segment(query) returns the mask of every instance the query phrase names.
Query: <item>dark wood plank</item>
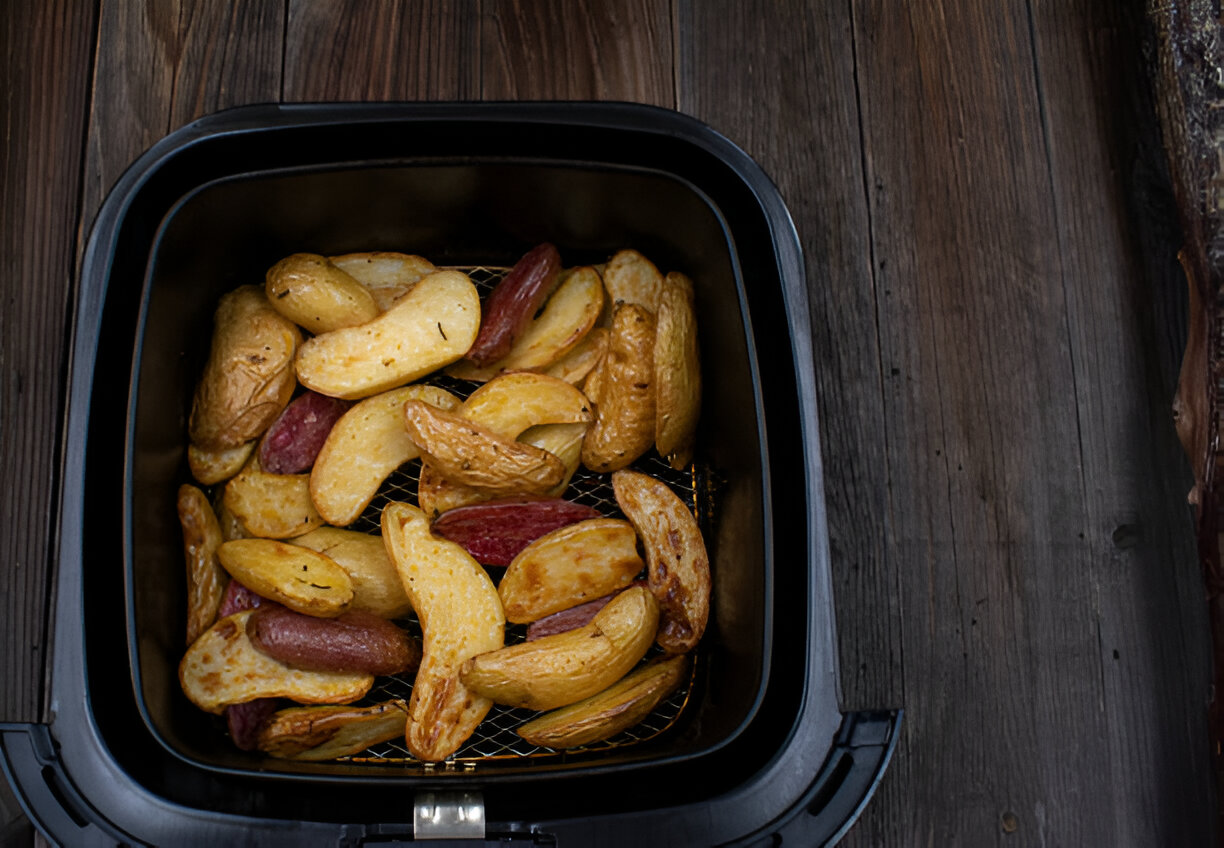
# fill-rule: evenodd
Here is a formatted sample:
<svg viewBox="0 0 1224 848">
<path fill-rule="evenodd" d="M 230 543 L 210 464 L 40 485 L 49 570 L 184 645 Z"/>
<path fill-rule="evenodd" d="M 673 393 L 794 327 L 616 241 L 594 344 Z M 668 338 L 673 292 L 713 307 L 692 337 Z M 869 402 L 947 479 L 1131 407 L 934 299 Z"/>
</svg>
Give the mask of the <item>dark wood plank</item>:
<svg viewBox="0 0 1224 848">
<path fill-rule="evenodd" d="M 40 721 L 45 662 L 48 657 L 47 597 L 50 583 L 58 440 L 67 349 L 68 306 L 73 288 L 73 253 L 81 175 L 80 166 L 95 23 L 92 3 L 58 0 L 54 2 L 11 4 L 0 18 L 0 86 L 5 126 L 0 184 L 0 255 L 3 259 L 0 289 L 0 477 L 7 482 L 0 494 L 0 660 L 0 721 Z"/>
<path fill-rule="evenodd" d="M 553 0 L 526 3 L 520 0 L 483 0 L 481 21 L 480 96 L 487 100 L 623 100 L 672 107 L 675 101 L 673 67 L 671 6 L 662 0 L 616 0 L 612 2 Z"/>
<path fill-rule="evenodd" d="M 457 0 L 431 0 L 406 4 L 393 0 L 290 0 L 286 32 L 283 98 L 286 102 L 432 100 L 465 100 L 477 97 L 476 4 Z"/>
<path fill-rule="evenodd" d="M 103 0 L 101 4 L 99 42 L 107 47 L 97 57 L 89 132 L 83 212 L 89 223 L 113 182 L 134 159 L 164 135 L 195 118 L 226 107 L 279 100 L 284 12 L 282 0 L 181 0 L 143 4 Z"/>
</svg>

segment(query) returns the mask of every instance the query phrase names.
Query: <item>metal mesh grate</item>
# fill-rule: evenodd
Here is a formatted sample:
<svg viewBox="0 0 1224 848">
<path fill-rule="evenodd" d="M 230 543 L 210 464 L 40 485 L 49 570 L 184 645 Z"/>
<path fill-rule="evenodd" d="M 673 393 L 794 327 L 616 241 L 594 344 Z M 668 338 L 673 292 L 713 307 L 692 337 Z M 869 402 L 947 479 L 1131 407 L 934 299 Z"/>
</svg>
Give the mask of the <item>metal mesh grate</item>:
<svg viewBox="0 0 1224 848">
<path fill-rule="evenodd" d="M 654 738 L 672 726 L 688 704 L 692 677 L 666 699 L 642 722 L 606 740 L 563 752 L 530 744 L 513 731 L 540 714 L 531 710 L 495 705 L 465 744 L 443 764 L 422 763 L 410 754 L 401 739 L 375 745 L 360 754 L 344 759 L 348 762 L 417 765 L 426 771 L 474 771 L 481 762 L 527 758 L 564 758 L 568 755 L 622 748 Z M 693 509 L 704 532 L 711 524 L 711 500 L 707 495 L 706 475 L 698 465 L 676 471 L 653 451 L 630 467 L 664 481 Z M 380 534 L 382 508 L 394 501 L 416 505 L 421 461 L 413 460 L 390 476 L 351 529 Z M 565 493 L 566 498 L 593 507 L 606 517 L 625 518 L 614 497 L 609 475 L 594 473 L 579 467 Z M 372 704 L 395 698 L 410 699 L 412 678 L 381 677 L 361 704 Z M 483 295 L 494 286 L 509 269 L 482 267 L 464 268 Z M 438 375 L 428 380 L 463 399 L 479 385 Z M 507 624 L 506 645 L 525 641 L 526 625 Z M 414 616 L 397 623 L 419 637 L 421 628 Z M 500 577 L 501 568 L 491 572 L 495 580 Z M 655 647 L 645 660 L 658 654 Z"/>
</svg>

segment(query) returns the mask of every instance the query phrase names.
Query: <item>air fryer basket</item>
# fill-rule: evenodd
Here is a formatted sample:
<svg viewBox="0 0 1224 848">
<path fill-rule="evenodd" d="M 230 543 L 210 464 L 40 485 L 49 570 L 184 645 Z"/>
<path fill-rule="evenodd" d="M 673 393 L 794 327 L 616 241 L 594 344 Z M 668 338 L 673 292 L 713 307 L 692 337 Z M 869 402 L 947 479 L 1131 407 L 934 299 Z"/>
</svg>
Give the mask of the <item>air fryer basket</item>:
<svg viewBox="0 0 1224 848">
<path fill-rule="evenodd" d="M 837 707 L 836 658 L 802 265 L 792 228 L 773 187 L 742 153 L 698 123 L 661 110 L 617 104 L 445 104 L 428 106 L 252 107 L 205 119 L 162 142 L 125 174 L 97 220 L 82 270 L 66 446 L 50 727 L 2 728 L 5 760 L 44 830 L 69 827 L 44 795 L 77 827 L 116 838 L 187 844 L 258 832 L 273 842 L 347 844 L 414 832 L 422 840 L 421 808 L 478 800 L 485 834 L 593 844 L 632 838 L 662 844 L 705 844 L 770 833 L 836 837 L 865 801 L 893 747 L 896 713 L 842 716 Z M 429 767 L 388 746 L 340 762 L 298 763 L 240 751 L 225 737 L 223 724 L 189 704 L 177 684 L 185 618 L 181 536 L 173 506 L 176 487 L 186 481 L 184 433 L 191 392 L 207 352 L 213 308 L 222 292 L 262 280 L 263 271 L 288 253 L 406 249 L 445 266 L 505 268 L 536 242 L 557 243 L 566 265 L 602 261 L 620 247 L 637 247 L 664 270 L 682 270 L 694 280 L 705 379 L 696 465 L 667 481 L 696 506 L 710 552 L 713 586 L 711 619 L 687 686 L 635 734 L 565 754 L 504 743 L 521 715 L 493 714 L 481 734 L 446 764 Z M 575 482 L 580 497 L 608 499 L 596 474 Z M 412 488 L 411 476 L 393 481 L 387 499 Z M 664 464 L 647 457 L 648 470 L 663 474 Z"/>
</svg>

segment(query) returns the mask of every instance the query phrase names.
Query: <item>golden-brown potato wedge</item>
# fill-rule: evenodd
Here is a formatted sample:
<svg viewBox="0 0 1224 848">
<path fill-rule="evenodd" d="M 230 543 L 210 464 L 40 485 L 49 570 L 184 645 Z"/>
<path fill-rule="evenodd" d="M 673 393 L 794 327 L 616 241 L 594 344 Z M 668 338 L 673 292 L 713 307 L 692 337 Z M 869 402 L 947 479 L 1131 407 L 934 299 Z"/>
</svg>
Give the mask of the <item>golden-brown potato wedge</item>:
<svg viewBox="0 0 1224 848">
<path fill-rule="evenodd" d="M 223 502 L 227 510 L 241 525 L 248 535 L 272 539 L 282 539 L 304 534 L 323 525 L 324 521 L 311 500 L 309 488 L 310 474 L 283 475 L 264 472 L 258 467 L 258 463 L 254 457 L 244 470 L 225 484 Z"/>
<path fill-rule="evenodd" d="M 507 620 L 514 623 L 529 623 L 550 614 L 611 593 L 630 584 L 644 565 L 637 551 L 637 536 L 631 524 L 621 519 L 599 518 L 586 520 L 557 529 L 535 540 L 516 556 L 507 568 L 498 588 Z"/>
<path fill-rule="evenodd" d="M 673 654 L 685 653 L 695 647 L 705 629 L 708 617 L 711 580 L 708 556 L 697 521 L 687 505 L 662 482 L 639 472 L 622 470 L 611 475 L 616 500 L 642 540 L 647 559 L 649 588 L 661 605 L 661 622 L 656 641 L 667 652 Z"/>
<path fill-rule="evenodd" d="M 604 377 L 608 358 L 607 351 L 611 340 L 609 331 L 602 355 L 594 364 L 582 382 L 581 389 L 590 401 L 598 407 L 602 400 Z"/>
<path fill-rule="evenodd" d="M 191 644 L 214 623 L 229 577 L 217 559 L 217 550 L 223 542 L 222 532 L 214 512 L 205 494 L 195 486 L 184 484 L 178 490 L 177 511 L 182 529 L 184 550 L 187 568 L 187 644 Z"/>
<path fill-rule="evenodd" d="M 412 385 L 388 391 L 363 400 L 343 415 L 333 427 L 316 459 L 309 478 L 309 495 L 320 515 L 331 524 L 345 526 L 356 520 L 372 500 L 382 482 L 397 468 L 420 455 L 419 449 L 408 435 L 403 422 L 403 404 L 410 399 L 417 399 L 446 410 L 458 408 L 460 400 L 442 388 L 426 385 Z"/>
<path fill-rule="evenodd" d="M 531 320 L 504 357 L 484 367 L 479 367 L 466 358 L 447 369 L 447 373 L 459 379 L 485 381 L 504 372 L 547 368 L 579 344 L 595 324 L 603 308 L 604 296 L 603 283 L 593 268 L 581 267 L 573 271 L 549 298 L 540 314 Z"/>
<path fill-rule="evenodd" d="M 465 273 L 452 270 L 440 270 L 424 277 L 393 307 L 367 323 L 318 335 L 302 344 L 296 358 L 297 377 L 302 384 L 323 394 L 348 399 L 364 398 L 408 383 L 461 358 L 475 339 L 480 323 L 480 301 L 475 287 Z"/>
<path fill-rule="evenodd" d="M 353 598 L 348 607 L 349 611 L 364 610 L 388 619 L 400 618 L 411 612 L 411 605 L 399 579 L 398 573 L 388 556 L 381 536 L 326 526 L 292 539 L 290 543 L 311 549 L 330 558 L 348 573 L 353 587 Z"/>
<path fill-rule="evenodd" d="M 701 380 L 693 286 L 687 276 L 672 271 L 665 278 L 657 315 L 657 326 L 653 355 L 656 392 L 655 441 L 657 452 L 667 459 L 673 468 L 682 469 L 691 462 L 701 399 Z"/>
<path fill-rule="evenodd" d="M 316 254 L 298 253 L 284 258 L 267 271 L 265 279 L 265 293 L 269 301 L 279 313 L 311 332 L 316 334 L 364 324 L 379 315 L 379 309 L 369 290 L 324 257 Z"/>
<path fill-rule="evenodd" d="M 608 352 L 600 369 L 600 384 L 596 420 L 587 432 L 582 451 L 582 463 L 595 472 L 610 472 L 625 467 L 649 450 L 655 439 L 655 396 L 653 354 L 656 324 L 654 316 L 642 306 L 635 304 L 622 304 L 615 311 Z"/>
<path fill-rule="evenodd" d="M 685 678 L 688 670 L 687 655 L 655 660 L 629 674 L 611 687 L 591 697 L 539 717 L 514 730 L 520 737 L 533 744 L 554 749 L 574 748 L 607 739 L 637 724 L 650 714 L 662 700 L 678 688 Z"/>
<path fill-rule="evenodd" d="M 524 494 L 543 494 L 555 487 L 564 478 L 565 468 L 559 459 L 546 451 L 508 439 L 457 414 L 446 412 L 421 401 L 411 400 L 404 405 L 404 421 L 409 435 L 433 467 L 449 480 L 495 495 Z"/>
<path fill-rule="evenodd" d="M 212 503 L 215 514 L 220 528 L 223 542 L 241 538 L 249 538 L 251 535 L 229 509 L 224 505 L 224 488 L 215 492 Z"/>
<path fill-rule="evenodd" d="M 289 401 L 295 387 L 294 357 L 302 337 L 297 326 L 279 314 L 268 302 L 261 289 L 255 286 L 243 286 L 223 296 L 214 315 L 214 327 L 209 358 L 195 391 L 189 423 L 189 440 L 203 450 L 221 450 L 237 447 L 260 436 Z"/>
<path fill-rule="evenodd" d="M 277 711 L 259 729 L 257 748 L 273 757 L 306 761 L 321 761 L 357 754 L 373 745 L 403 736 L 407 708 L 406 702 L 397 699 L 365 707 L 343 706 L 323 706 L 293 707 Z"/>
<path fill-rule="evenodd" d="M 344 569 L 328 557 L 307 548 L 270 539 L 241 539 L 223 543 L 218 550 L 218 557 L 225 570 L 243 585 L 260 595 L 304 614 L 322 617 L 333 617 L 345 611 L 353 599 L 352 580 Z"/>
<path fill-rule="evenodd" d="M 548 424 L 590 423 L 594 416 L 587 398 L 571 384 L 557 378 L 533 372 L 506 373 L 486 383 L 471 394 L 458 412 L 468 420 L 481 425 L 507 439 L 515 439 L 529 427 Z"/>
<path fill-rule="evenodd" d="M 363 252 L 329 257 L 332 264 L 351 276 L 368 289 L 381 311 L 385 311 L 395 304 L 423 277 L 438 269 L 430 262 L 421 256 L 394 252 Z"/>
<path fill-rule="evenodd" d="M 606 688 L 624 675 L 643 657 L 653 640 L 658 622 L 658 605 L 646 587 L 638 586 L 623 591 L 598 613 L 590 623 L 580 628 L 477 655 L 463 664 L 459 680 L 472 691 L 501 704 L 538 710 L 547 710 L 577 702 Z"/>
<path fill-rule="evenodd" d="M 460 545 L 431 535 L 427 517 L 419 508 L 396 502 L 383 509 L 381 534 L 423 628 L 423 653 L 412 691 L 405 733 L 408 749 L 423 761 L 441 761 L 461 747 L 492 706 L 489 700 L 469 691 L 459 680 L 459 669 L 469 657 L 501 647 L 504 641 L 504 617 L 496 589 L 487 573 Z"/>
<path fill-rule="evenodd" d="M 252 611 L 247 610 L 224 618 L 214 624 L 189 647 L 179 666 L 180 685 L 190 701 L 207 712 L 221 714 L 228 705 L 269 697 L 285 697 L 304 703 L 347 703 L 364 696 L 372 686 L 374 677 L 367 674 L 347 672 L 312 672 L 292 669 L 267 657 L 254 648 L 246 634 L 246 623 Z"/>
<path fill-rule="evenodd" d="M 256 440 L 251 440 L 233 448 L 208 450 L 189 443 L 187 451 L 189 468 L 194 479 L 202 485 L 209 486 L 228 480 L 240 472 L 250 458 L 256 444 Z"/>
<path fill-rule="evenodd" d="M 638 251 L 629 249 L 616 252 L 603 269 L 603 281 L 612 302 L 640 305 L 653 314 L 657 309 L 664 278 L 655 265 Z"/>
<path fill-rule="evenodd" d="M 531 427 L 521 433 L 517 441 L 540 448 L 557 457 L 565 467 L 565 473 L 562 479 L 547 495 L 557 497 L 564 493 L 570 481 L 580 464 L 581 450 L 588 424 L 547 424 Z"/>
<path fill-rule="evenodd" d="M 562 379 L 574 385 L 580 385 L 603 357 L 607 349 L 610 334 L 608 328 L 594 326 L 580 342 L 546 368 L 542 373 Z"/>
</svg>

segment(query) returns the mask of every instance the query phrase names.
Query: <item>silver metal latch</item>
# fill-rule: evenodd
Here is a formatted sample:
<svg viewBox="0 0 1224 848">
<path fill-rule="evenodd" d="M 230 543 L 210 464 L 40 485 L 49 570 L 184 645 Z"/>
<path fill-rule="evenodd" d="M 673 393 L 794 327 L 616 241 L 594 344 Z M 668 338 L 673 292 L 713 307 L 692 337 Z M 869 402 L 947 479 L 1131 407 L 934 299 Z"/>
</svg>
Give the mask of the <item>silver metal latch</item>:
<svg viewBox="0 0 1224 848">
<path fill-rule="evenodd" d="M 484 839 L 486 832 L 485 810 L 481 793 L 473 791 L 439 792 L 421 792 L 414 799 L 414 837 L 424 839 Z"/>
</svg>

